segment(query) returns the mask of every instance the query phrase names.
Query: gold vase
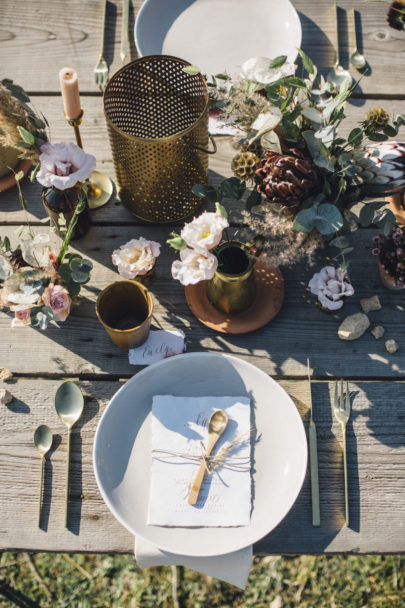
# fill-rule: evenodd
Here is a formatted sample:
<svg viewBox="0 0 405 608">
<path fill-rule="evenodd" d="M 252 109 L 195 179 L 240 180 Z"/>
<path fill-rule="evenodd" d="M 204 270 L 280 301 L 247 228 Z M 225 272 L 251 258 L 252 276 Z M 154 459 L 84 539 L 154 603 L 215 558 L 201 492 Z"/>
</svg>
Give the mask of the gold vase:
<svg viewBox="0 0 405 608">
<path fill-rule="evenodd" d="M 233 314 L 246 310 L 251 306 L 255 299 L 257 291 L 257 286 L 253 268 L 254 259 L 248 256 L 248 248 L 242 243 L 234 242 L 230 245 L 226 242 L 219 245 L 216 252 L 219 262 L 219 268 L 216 272 L 213 278 L 206 283 L 206 290 L 207 296 L 212 305 L 221 311 L 228 314 Z"/>
</svg>

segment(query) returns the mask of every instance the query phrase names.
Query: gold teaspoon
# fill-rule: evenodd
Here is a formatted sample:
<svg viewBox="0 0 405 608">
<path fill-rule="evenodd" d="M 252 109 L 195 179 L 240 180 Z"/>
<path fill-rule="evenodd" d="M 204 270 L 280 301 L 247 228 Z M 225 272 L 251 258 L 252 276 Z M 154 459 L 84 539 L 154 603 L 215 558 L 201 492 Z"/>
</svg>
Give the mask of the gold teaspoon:
<svg viewBox="0 0 405 608">
<path fill-rule="evenodd" d="M 208 427 L 208 437 L 205 455 L 205 459 L 201 463 L 194 479 L 192 487 L 188 497 L 188 503 L 191 505 L 195 505 L 197 501 L 201 486 L 203 480 L 206 472 L 206 461 L 210 456 L 213 449 L 217 442 L 224 432 L 228 423 L 228 415 L 222 410 L 216 410 L 211 416 Z"/>
<path fill-rule="evenodd" d="M 38 517 L 38 527 L 40 527 L 41 519 L 42 496 L 43 492 L 44 466 L 45 456 L 51 447 L 53 439 L 52 433 L 50 428 L 46 425 L 40 425 L 36 430 L 34 434 L 34 443 L 41 455 L 41 467 L 40 490 L 39 494 Z"/>
</svg>

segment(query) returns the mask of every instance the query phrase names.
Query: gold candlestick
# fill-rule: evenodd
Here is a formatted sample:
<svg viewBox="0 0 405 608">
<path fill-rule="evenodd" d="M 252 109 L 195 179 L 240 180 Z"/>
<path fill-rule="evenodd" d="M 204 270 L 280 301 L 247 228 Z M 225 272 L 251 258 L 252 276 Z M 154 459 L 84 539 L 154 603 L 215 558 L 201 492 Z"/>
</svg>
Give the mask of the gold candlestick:
<svg viewBox="0 0 405 608">
<path fill-rule="evenodd" d="M 95 170 L 91 175 L 89 181 L 89 186 L 87 194 L 89 208 L 94 209 L 105 205 L 111 198 L 113 190 L 113 185 L 111 180 L 105 173 Z M 73 119 L 65 117 L 69 125 L 73 127 L 77 144 L 82 150 L 83 148 L 79 127 L 82 121 L 83 113 L 84 113 L 82 109 L 78 117 Z"/>
</svg>

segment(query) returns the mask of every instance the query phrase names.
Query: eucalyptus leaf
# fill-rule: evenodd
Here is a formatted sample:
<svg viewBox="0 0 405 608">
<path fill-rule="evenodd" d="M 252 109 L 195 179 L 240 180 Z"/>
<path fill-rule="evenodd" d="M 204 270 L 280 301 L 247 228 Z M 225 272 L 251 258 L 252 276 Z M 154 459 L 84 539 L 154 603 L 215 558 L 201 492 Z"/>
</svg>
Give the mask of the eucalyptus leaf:
<svg viewBox="0 0 405 608">
<path fill-rule="evenodd" d="M 349 239 L 345 236 L 339 236 L 335 238 L 334 238 L 329 244 L 340 249 L 344 249 L 348 247 L 349 245 Z"/>
<path fill-rule="evenodd" d="M 179 251 L 187 248 L 187 244 L 184 240 L 183 238 L 178 235 L 166 241 L 172 248 Z"/>
<path fill-rule="evenodd" d="M 273 59 L 270 63 L 269 68 L 272 69 L 280 67 L 286 63 L 287 57 L 286 55 L 282 55 Z"/>
<path fill-rule="evenodd" d="M 215 205 L 217 214 L 218 214 L 227 219 L 228 218 L 228 214 L 227 211 L 223 205 L 222 205 L 218 202 L 217 201 Z"/>
<path fill-rule="evenodd" d="M 90 278 L 88 273 L 76 270 L 74 270 L 71 275 L 71 278 L 75 283 L 84 284 L 88 282 Z"/>
<path fill-rule="evenodd" d="M 190 65 L 190 66 L 183 67 L 182 70 L 186 73 L 190 75 L 196 75 L 200 73 L 201 71 L 199 67 L 194 65 Z"/>
<path fill-rule="evenodd" d="M 232 177 L 223 181 L 218 188 L 218 192 L 220 200 L 223 198 L 231 198 L 239 200 L 243 195 L 247 185 L 236 177 Z"/>
<path fill-rule="evenodd" d="M 319 205 L 314 222 L 314 227 L 316 227 L 320 233 L 326 236 L 335 232 L 341 229 L 343 225 L 343 218 L 340 211 L 335 205 L 329 203 L 326 203 Z"/>
<path fill-rule="evenodd" d="M 192 188 L 193 194 L 199 198 L 206 198 L 208 202 L 217 202 L 218 198 L 217 190 L 211 186 L 207 186 L 203 184 L 195 184 Z"/>
<path fill-rule="evenodd" d="M 383 130 L 384 134 L 388 136 L 389 137 L 395 137 L 398 133 L 398 128 L 395 127 L 391 125 L 386 125 Z"/>
<path fill-rule="evenodd" d="M 349 134 L 348 139 L 348 143 L 353 146 L 357 147 L 362 143 L 363 137 L 363 132 L 361 128 L 354 128 Z"/>
<path fill-rule="evenodd" d="M 386 141 L 388 138 L 388 136 L 382 133 L 374 132 L 366 132 L 366 134 L 371 141 L 379 142 Z"/>
<path fill-rule="evenodd" d="M 261 194 L 255 189 L 250 192 L 250 193 L 246 201 L 246 210 L 249 211 L 255 206 L 260 204 L 262 199 Z"/>
<path fill-rule="evenodd" d="M 20 134 L 24 142 L 32 146 L 33 145 L 35 144 L 35 138 L 33 134 L 23 127 L 19 125 L 17 127 Z"/>
<path fill-rule="evenodd" d="M 302 49 L 298 48 L 297 50 L 302 60 L 303 66 L 304 68 L 308 73 L 312 81 L 316 78 L 317 73 L 317 69 L 314 65 L 312 61 L 306 54 Z"/>
</svg>

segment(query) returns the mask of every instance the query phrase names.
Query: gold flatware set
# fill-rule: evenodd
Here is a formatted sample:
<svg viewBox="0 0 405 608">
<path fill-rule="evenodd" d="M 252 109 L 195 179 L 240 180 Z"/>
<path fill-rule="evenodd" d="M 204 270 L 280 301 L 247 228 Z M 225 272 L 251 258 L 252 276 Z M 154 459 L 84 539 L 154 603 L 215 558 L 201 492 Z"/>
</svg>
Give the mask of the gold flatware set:
<svg viewBox="0 0 405 608">
<path fill-rule="evenodd" d="M 82 393 L 77 385 L 69 380 L 61 384 L 58 389 L 55 396 L 55 409 L 61 421 L 66 425 L 68 430 L 67 439 L 66 474 L 65 497 L 65 509 L 64 524 L 67 529 L 68 526 L 69 485 L 70 473 L 70 462 L 71 430 L 74 424 L 78 421 L 82 414 L 84 406 L 84 398 Z M 39 500 L 38 511 L 38 525 L 40 528 L 43 489 L 45 457 L 52 445 L 53 441 L 53 437 L 51 429 L 46 425 L 40 425 L 36 430 L 34 434 L 34 444 L 41 455 L 41 470 Z"/>
</svg>

